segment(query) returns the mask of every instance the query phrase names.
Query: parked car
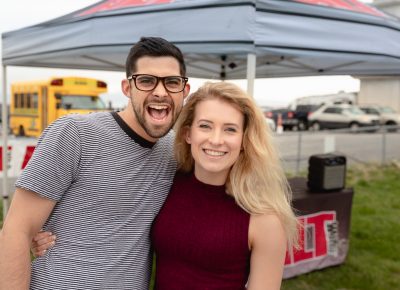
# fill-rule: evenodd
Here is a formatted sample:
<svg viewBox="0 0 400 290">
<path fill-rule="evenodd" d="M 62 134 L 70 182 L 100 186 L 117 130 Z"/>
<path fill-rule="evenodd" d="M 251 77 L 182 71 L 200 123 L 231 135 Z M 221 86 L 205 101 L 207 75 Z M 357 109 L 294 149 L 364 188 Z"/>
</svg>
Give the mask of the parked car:
<svg viewBox="0 0 400 290">
<path fill-rule="evenodd" d="M 308 130 L 310 125 L 309 122 L 308 118 L 310 114 L 322 106 L 322 104 L 307 104 L 305 105 L 297 105 L 295 110 L 294 113 L 295 113 L 295 117 L 298 121 L 298 127 L 299 131 Z"/>
<path fill-rule="evenodd" d="M 278 127 L 278 121 L 280 115 L 280 117 L 282 122 L 282 126 L 284 130 L 297 130 L 298 122 L 299 121 L 295 118 L 295 114 L 294 111 L 287 108 L 282 108 L 278 109 L 274 109 L 267 111 L 264 112 L 264 113 L 266 117 L 274 120 L 276 127 Z"/>
<path fill-rule="evenodd" d="M 308 118 L 312 130 L 330 129 L 349 128 L 353 130 L 353 131 L 357 131 L 359 127 L 374 126 L 379 126 L 379 118 L 375 115 L 368 115 L 364 113 L 361 109 L 356 106 L 348 104 L 334 104 L 332 105 L 326 105 L 322 106 L 318 109 L 309 115 Z"/>
<path fill-rule="evenodd" d="M 375 115 L 379 117 L 380 123 L 382 125 L 389 125 L 396 126 L 400 125 L 400 114 L 398 113 L 393 109 L 389 107 L 383 107 L 376 105 L 364 105 L 360 106 L 360 108 L 364 112 L 369 115 Z M 394 129 L 389 129 L 389 131 L 397 131 L 397 128 L 392 128 Z"/>
</svg>

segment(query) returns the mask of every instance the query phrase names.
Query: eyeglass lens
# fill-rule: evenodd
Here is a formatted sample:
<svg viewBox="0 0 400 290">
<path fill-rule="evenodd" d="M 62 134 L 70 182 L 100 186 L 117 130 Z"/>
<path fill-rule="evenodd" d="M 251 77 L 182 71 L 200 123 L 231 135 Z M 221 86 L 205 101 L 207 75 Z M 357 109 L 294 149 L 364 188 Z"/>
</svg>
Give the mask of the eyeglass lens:
<svg viewBox="0 0 400 290">
<path fill-rule="evenodd" d="M 135 84 L 139 90 L 143 90 L 148 91 L 153 90 L 157 85 L 159 79 L 163 82 L 164 86 L 168 91 L 173 92 L 178 92 L 182 91 L 185 85 L 185 81 L 184 78 L 176 76 L 167 77 L 163 78 L 159 78 L 155 76 L 149 75 L 138 75 L 135 79 Z"/>
</svg>

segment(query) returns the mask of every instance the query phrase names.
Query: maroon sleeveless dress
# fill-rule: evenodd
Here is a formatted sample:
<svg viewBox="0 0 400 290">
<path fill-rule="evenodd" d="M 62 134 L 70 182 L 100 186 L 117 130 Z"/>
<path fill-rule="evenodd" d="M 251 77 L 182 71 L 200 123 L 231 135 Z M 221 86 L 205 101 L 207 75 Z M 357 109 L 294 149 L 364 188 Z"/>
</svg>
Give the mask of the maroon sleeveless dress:
<svg viewBox="0 0 400 290">
<path fill-rule="evenodd" d="M 210 290 L 214 289 L 223 290 L 244 290 L 248 279 L 250 260 L 250 252 L 248 248 L 248 234 L 250 215 L 238 206 L 232 197 L 226 194 L 224 186 L 214 186 L 205 184 L 197 180 L 193 173 L 186 174 L 177 172 L 170 194 L 153 224 L 152 231 L 152 242 L 156 255 L 156 275 L 155 290 L 172 290 L 176 289 L 195 290 Z"/>
</svg>

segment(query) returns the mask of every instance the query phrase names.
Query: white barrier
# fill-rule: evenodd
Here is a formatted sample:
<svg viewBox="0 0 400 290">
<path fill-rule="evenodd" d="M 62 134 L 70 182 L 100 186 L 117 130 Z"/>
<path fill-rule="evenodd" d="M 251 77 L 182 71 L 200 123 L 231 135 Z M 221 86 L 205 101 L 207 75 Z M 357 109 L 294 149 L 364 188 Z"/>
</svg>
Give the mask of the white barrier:
<svg viewBox="0 0 400 290">
<path fill-rule="evenodd" d="M 15 177 L 19 176 L 22 171 L 25 167 L 29 160 L 33 152 L 37 142 L 37 139 L 29 138 L 10 138 L 8 141 L 8 153 L 7 151 L 8 161 L 7 159 L 8 168 L 7 177 Z M 0 177 L 4 176 L 3 175 L 2 156 L 2 150 L 4 149 L 0 145 Z"/>
</svg>

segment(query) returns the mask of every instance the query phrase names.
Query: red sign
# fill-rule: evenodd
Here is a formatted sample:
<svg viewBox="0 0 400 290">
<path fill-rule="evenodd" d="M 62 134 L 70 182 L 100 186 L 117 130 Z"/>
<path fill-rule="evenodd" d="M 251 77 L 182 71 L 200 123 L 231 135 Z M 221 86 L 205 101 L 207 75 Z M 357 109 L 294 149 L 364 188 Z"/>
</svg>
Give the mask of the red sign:
<svg viewBox="0 0 400 290">
<path fill-rule="evenodd" d="M 173 2 L 175 0 L 110 0 L 103 2 L 85 11 L 84 11 L 77 15 L 78 16 L 84 16 L 96 13 L 98 12 L 114 10 L 131 7 L 142 6 L 158 4 L 164 4 Z"/>
<path fill-rule="evenodd" d="M 306 261 L 322 258 L 328 255 L 335 256 L 338 254 L 338 233 L 336 215 L 336 211 L 323 211 L 318 213 L 297 217 L 302 225 L 299 231 L 299 237 L 301 246 L 300 250 L 291 249 L 291 250 L 287 252 L 285 263 L 286 266 L 295 264 Z"/>
<path fill-rule="evenodd" d="M 27 146 L 26 149 L 25 156 L 24 154 L 24 159 L 22 164 L 21 169 L 24 169 L 26 166 L 31 157 L 32 156 L 35 149 L 35 146 Z"/>
<path fill-rule="evenodd" d="M 387 17 L 387 15 L 373 7 L 367 5 L 356 0 L 296 0 L 294 1 L 317 5 L 325 6 L 343 9 L 350 10 L 357 12 L 363 13 L 370 14 L 381 17 Z"/>
</svg>

